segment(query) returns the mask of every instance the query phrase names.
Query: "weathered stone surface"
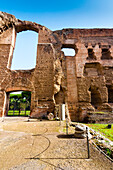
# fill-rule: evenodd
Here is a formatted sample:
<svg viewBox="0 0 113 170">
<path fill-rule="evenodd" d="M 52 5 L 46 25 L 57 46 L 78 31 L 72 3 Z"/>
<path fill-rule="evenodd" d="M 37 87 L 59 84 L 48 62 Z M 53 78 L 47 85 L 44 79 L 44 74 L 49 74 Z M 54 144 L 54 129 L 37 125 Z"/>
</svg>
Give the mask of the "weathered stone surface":
<svg viewBox="0 0 113 170">
<path fill-rule="evenodd" d="M 31 115 L 38 114 L 38 107 L 40 106 L 44 107 L 46 104 L 47 108 L 45 111 L 55 113 L 55 107 L 62 104 L 66 104 L 66 114 L 70 116 L 71 120 L 78 121 L 83 121 L 87 115 L 87 111 L 93 111 L 99 108 L 104 111 L 106 110 L 111 111 L 113 106 L 113 38 L 113 29 L 65 29 L 56 31 L 52 31 L 44 26 L 40 25 L 40 24 L 28 21 L 23 21 L 16 19 L 13 15 L 2 12 L 0 12 L 0 114 L 1 116 L 6 114 L 5 110 L 7 106 L 7 94 L 13 91 L 23 90 L 32 91 L 31 100 Z M 23 70 L 10 70 L 13 56 L 13 52 L 15 47 L 16 37 L 17 33 L 21 32 L 21 31 L 31 30 L 39 33 L 38 39 L 37 52 L 37 62 L 35 68 L 27 71 Z M 71 48 L 75 50 L 75 56 L 65 56 L 63 52 L 62 53 L 62 48 Z M 82 111 L 77 112 L 80 107 Z"/>
<path fill-rule="evenodd" d="M 89 112 L 87 113 L 87 117 L 85 118 L 85 122 L 94 123 L 101 123 L 106 124 L 104 123 L 108 124 L 106 123 L 111 123 L 112 125 L 113 121 L 113 113 L 105 112 L 104 112 L 100 111 L 102 112 Z"/>
<path fill-rule="evenodd" d="M 75 127 L 75 131 L 74 136 L 77 138 L 85 138 L 86 136 L 86 128 L 82 126 L 78 125 Z"/>
<path fill-rule="evenodd" d="M 8 13 L 2 12 L 0 10 L 0 33 L 1 33 L 9 28 L 14 26 L 17 20 L 18 19 L 14 18 L 16 17 L 10 14 L 6 14 Z"/>
<path fill-rule="evenodd" d="M 111 106 L 107 103 L 103 103 L 99 108 L 98 106 L 98 110 L 103 111 L 107 111 L 112 112 L 112 110 Z"/>
</svg>

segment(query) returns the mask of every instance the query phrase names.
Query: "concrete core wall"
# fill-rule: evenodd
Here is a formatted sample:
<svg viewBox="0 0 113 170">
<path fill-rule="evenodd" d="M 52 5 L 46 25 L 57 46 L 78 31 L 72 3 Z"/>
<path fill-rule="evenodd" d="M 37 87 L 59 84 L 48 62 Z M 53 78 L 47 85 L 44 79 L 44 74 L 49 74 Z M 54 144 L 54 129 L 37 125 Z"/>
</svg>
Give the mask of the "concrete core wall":
<svg viewBox="0 0 113 170">
<path fill-rule="evenodd" d="M 48 112 L 55 112 L 55 107 L 62 104 L 66 104 L 67 109 L 69 113 L 71 120 L 76 121 L 80 121 L 84 119 L 86 115 L 79 115 L 79 110 L 81 109 L 90 111 L 95 109 L 102 110 L 112 110 L 112 106 L 113 98 L 111 93 L 113 93 L 113 29 L 65 29 L 56 31 L 52 31 L 45 27 L 36 23 L 31 22 L 27 21 L 22 21 L 17 19 L 12 15 L 6 13 L 0 12 L 0 116 L 6 115 L 7 101 L 7 97 L 6 93 L 9 92 L 21 90 L 31 91 L 31 115 L 37 116 L 41 108 Z M 29 70 L 10 70 L 11 66 L 16 39 L 16 34 L 22 31 L 26 31 L 27 30 L 31 30 L 39 33 L 39 37 L 37 47 L 37 55 L 36 68 Z M 65 56 L 61 50 L 63 47 L 75 49 L 76 53 L 75 56 Z"/>
</svg>

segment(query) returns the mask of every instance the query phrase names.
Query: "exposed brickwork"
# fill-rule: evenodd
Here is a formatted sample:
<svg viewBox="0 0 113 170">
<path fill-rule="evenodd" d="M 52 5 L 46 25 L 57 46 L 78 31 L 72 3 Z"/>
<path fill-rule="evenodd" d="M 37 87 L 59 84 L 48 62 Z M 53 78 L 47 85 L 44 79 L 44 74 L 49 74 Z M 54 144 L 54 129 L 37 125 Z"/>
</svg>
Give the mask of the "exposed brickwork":
<svg viewBox="0 0 113 170">
<path fill-rule="evenodd" d="M 70 109 L 69 109 L 70 111 L 70 113 L 71 119 L 78 121 L 77 120 L 76 114 L 75 114 L 77 110 L 76 109 L 76 103 L 78 102 L 77 89 L 77 82 L 76 71 L 75 58 L 73 57 L 67 56 L 66 59 L 67 76 L 67 92 L 68 90 L 67 96 L 68 104 Z"/>
<path fill-rule="evenodd" d="M 31 114 L 36 115 L 40 107 L 49 112 L 53 112 L 56 105 L 60 105 L 65 103 L 68 108 L 69 113 L 71 119 L 79 121 L 84 119 L 86 112 L 84 111 L 83 115 L 77 110 L 91 110 L 100 109 L 98 110 L 112 109 L 113 98 L 111 94 L 113 91 L 113 29 L 65 29 L 57 31 L 52 31 L 45 27 L 36 23 L 31 22 L 27 21 L 22 21 L 17 19 L 12 15 L 5 13 L 0 12 L 0 117 L 5 113 L 8 97 L 6 94 L 8 92 L 22 90 L 27 90 L 32 92 L 31 99 Z M 14 71 L 10 70 L 11 65 L 12 61 L 14 48 L 15 48 L 16 34 L 22 31 L 26 31 L 27 30 L 31 30 L 39 33 L 38 43 L 37 48 L 37 59 L 35 68 L 27 71 L 23 70 Z M 76 53 L 74 57 L 69 56 L 65 56 L 61 50 L 63 48 L 74 48 Z M 108 103 L 110 100 L 110 104 Z"/>
</svg>

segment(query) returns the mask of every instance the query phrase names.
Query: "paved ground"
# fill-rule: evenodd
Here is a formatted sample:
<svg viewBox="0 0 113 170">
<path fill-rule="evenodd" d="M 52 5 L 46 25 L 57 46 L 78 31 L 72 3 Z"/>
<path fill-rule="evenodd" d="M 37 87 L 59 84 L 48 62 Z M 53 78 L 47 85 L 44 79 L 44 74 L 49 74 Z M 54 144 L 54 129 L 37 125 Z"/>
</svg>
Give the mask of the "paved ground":
<svg viewBox="0 0 113 170">
<path fill-rule="evenodd" d="M 90 159 L 87 159 L 87 152 L 86 139 L 66 138 L 64 134 L 65 128 L 63 123 L 59 127 L 59 122 L 51 121 L 43 121 L 41 122 L 34 120 L 27 122 L 27 118 L 6 118 L 4 122 L 0 122 L 0 170 L 57 170 L 113 170 L 113 164 L 106 158 L 95 148 L 90 144 L 90 152 L 91 156 Z"/>
</svg>

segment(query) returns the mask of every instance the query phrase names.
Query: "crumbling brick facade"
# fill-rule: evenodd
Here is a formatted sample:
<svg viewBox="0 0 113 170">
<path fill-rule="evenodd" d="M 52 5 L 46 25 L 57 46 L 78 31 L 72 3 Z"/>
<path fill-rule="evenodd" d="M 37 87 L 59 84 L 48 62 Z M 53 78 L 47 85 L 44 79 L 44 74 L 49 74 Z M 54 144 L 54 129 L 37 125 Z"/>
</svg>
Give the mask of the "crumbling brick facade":
<svg viewBox="0 0 113 170">
<path fill-rule="evenodd" d="M 8 101 L 8 96 L 7 98 L 9 92 L 22 90 L 31 91 L 31 114 L 37 114 L 39 108 L 44 109 L 49 112 L 54 112 L 56 105 L 64 104 L 68 107 L 69 115 L 72 120 L 79 121 L 87 115 L 79 115 L 78 109 L 93 110 L 95 109 L 112 111 L 113 96 L 112 98 L 113 92 L 113 29 L 65 29 L 56 31 L 52 31 L 45 27 L 36 23 L 31 22 L 27 21 L 22 21 L 16 18 L 12 15 L 6 13 L 0 12 L 0 116 L 5 115 Z M 37 49 L 37 54 L 36 67 L 31 70 L 10 70 L 13 56 L 13 52 L 15 47 L 16 37 L 17 33 L 21 32 L 21 31 L 31 30 L 37 32 L 39 35 Z M 75 56 L 65 56 L 61 49 L 63 48 L 73 48 L 76 52 Z"/>
</svg>

